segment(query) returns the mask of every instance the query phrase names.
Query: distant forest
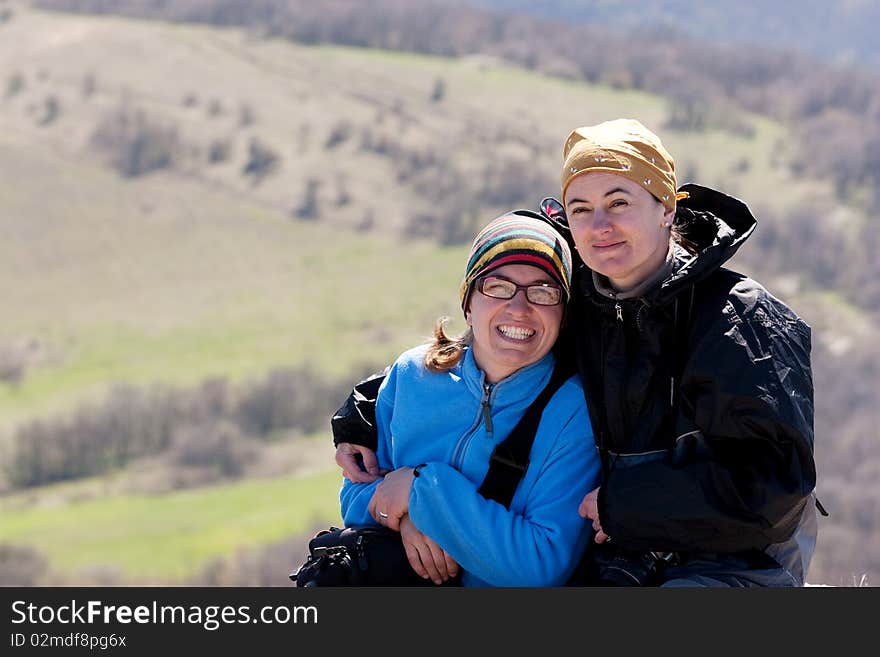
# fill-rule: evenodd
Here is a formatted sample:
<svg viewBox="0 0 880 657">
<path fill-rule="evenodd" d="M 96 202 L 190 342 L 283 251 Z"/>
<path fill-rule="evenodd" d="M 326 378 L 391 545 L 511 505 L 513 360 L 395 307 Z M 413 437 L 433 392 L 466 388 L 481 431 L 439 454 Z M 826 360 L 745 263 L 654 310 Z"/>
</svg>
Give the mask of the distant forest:
<svg viewBox="0 0 880 657">
<path fill-rule="evenodd" d="M 487 54 L 544 74 L 658 94 L 669 100 L 676 129 L 694 131 L 717 128 L 747 132 L 750 126 L 738 124 L 728 108 L 737 107 L 770 117 L 789 127 L 793 142 L 779 147 L 791 170 L 807 178 L 833 181 L 838 202 L 858 210 L 866 219 L 844 231 L 823 221 L 823 210 L 803 210 L 783 221 L 762 221 L 760 241 L 754 239 L 742 255 L 762 275 L 804 272 L 815 289 L 836 293 L 880 321 L 880 230 L 873 215 L 880 210 L 880 79 L 864 70 L 829 64 L 797 52 L 691 41 L 679 35 L 625 35 L 593 25 L 580 25 L 429 0 L 132 0 L 33 0 L 39 8 L 90 13 L 108 13 L 155 19 L 244 27 L 264 36 L 289 39 L 306 44 L 330 43 L 447 56 Z M 838 354 L 815 331 L 813 350 L 816 396 L 816 454 L 821 450 L 819 498 L 832 514 L 823 531 L 823 570 L 815 572 L 820 581 L 844 585 L 852 582 L 830 581 L 829 572 L 880 573 L 880 462 L 876 440 L 880 417 L 877 388 L 880 377 L 880 348 L 868 337 Z M 804 259 L 803 244 L 809 244 L 812 258 Z"/>
<path fill-rule="evenodd" d="M 727 0 L 646 0 L 626 3 L 616 0 L 464 0 L 469 4 L 480 7 L 520 12 L 564 21 L 602 25 L 617 31 L 663 32 L 676 38 L 686 36 L 710 42 L 721 41 L 741 44 L 746 47 L 771 45 L 775 48 L 808 53 L 839 63 L 847 62 L 867 69 L 880 67 L 880 45 L 876 38 L 876 26 L 880 24 L 880 4 L 873 0 L 842 2 L 791 0 L 739 0 L 734 3 Z"/>
</svg>

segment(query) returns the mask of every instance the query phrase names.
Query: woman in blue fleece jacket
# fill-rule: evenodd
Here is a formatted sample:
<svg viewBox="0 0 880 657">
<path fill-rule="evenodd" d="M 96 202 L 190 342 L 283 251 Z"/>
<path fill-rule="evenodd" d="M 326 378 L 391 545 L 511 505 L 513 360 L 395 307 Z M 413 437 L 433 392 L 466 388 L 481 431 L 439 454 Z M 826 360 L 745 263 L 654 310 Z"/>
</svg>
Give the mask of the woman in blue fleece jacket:
<svg viewBox="0 0 880 657">
<path fill-rule="evenodd" d="M 571 256 L 565 239 L 546 223 L 526 212 L 516 211 L 493 220 L 475 239 L 460 291 L 468 331 L 459 338 L 447 338 L 440 320 L 432 343 L 409 350 L 397 359 L 381 386 L 377 400 L 378 462 L 387 475 L 370 483 L 355 483 L 346 477 L 340 494 L 343 520 L 347 526 L 381 524 L 400 531 L 411 564 L 418 573 L 438 584 L 461 571 L 464 586 L 554 586 L 566 583 L 593 531 L 577 511 L 580 500 L 598 484 L 599 464 L 579 379 L 574 375 L 559 388 L 546 407 L 532 447 L 529 465 L 508 509 L 477 492 L 487 472 L 492 449 L 507 436 L 549 380 L 556 360 L 552 351 L 562 322 L 571 278 Z"/>
</svg>

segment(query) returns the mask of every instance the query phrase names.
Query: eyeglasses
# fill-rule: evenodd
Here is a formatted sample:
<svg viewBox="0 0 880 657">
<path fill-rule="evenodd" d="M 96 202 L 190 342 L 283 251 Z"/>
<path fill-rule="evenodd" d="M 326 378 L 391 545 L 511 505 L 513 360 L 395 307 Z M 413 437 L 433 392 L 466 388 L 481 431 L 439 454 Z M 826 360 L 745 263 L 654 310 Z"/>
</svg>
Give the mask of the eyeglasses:
<svg viewBox="0 0 880 657">
<path fill-rule="evenodd" d="M 484 295 L 491 298 L 507 300 L 512 299 L 519 290 L 525 290 L 526 298 L 530 303 L 543 306 L 551 306 L 559 304 L 562 300 L 563 293 L 559 287 L 546 283 L 527 285 L 520 285 L 506 279 L 496 276 L 486 276 L 478 279 L 476 288 Z"/>
</svg>

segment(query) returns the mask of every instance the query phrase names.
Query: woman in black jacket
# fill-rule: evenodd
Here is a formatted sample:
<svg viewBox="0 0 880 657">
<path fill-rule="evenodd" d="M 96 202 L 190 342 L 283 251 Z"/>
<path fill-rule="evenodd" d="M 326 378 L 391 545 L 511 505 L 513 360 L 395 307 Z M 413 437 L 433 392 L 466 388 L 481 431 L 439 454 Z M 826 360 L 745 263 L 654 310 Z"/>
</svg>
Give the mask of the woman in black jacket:
<svg viewBox="0 0 880 657">
<path fill-rule="evenodd" d="M 566 230 L 582 262 L 576 273 L 568 323 L 557 347 L 563 357 L 574 358 L 581 375 L 603 469 L 602 485 L 585 497 L 579 511 L 596 529 L 595 542 L 586 554 L 582 584 L 683 586 L 803 586 L 817 536 L 813 447 L 813 398 L 810 326 L 757 282 L 722 266 L 753 232 L 756 222 L 745 203 L 697 184 L 676 188 L 674 161 L 656 136 L 638 121 L 621 119 L 574 130 L 563 143 L 562 204 L 547 198 L 541 207 L 548 220 Z M 368 384 L 361 384 L 333 420 L 338 464 L 351 472 L 357 453 L 372 465 L 364 434 Z"/>
</svg>

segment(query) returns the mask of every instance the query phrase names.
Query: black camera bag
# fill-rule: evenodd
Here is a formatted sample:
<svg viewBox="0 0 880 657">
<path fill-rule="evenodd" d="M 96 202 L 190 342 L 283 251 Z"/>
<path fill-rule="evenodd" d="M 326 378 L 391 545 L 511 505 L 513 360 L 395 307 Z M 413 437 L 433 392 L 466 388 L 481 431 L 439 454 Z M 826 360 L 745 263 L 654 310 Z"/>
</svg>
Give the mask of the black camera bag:
<svg viewBox="0 0 880 657">
<path fill-rule="evenodd" d="M 431 580 L 420 577 L 410 566 L 399 533 L 383 527 L 366 526 L 341 528 L 333 527 L 319 532 L 309 542 L 309 558 L 290 578 L 296 581 L 298 587 L 355 586 L 419 586 L 434 585 Z M 453 580 L 448 580 L 446 585 L 454 585 Z"/>
</svg>

